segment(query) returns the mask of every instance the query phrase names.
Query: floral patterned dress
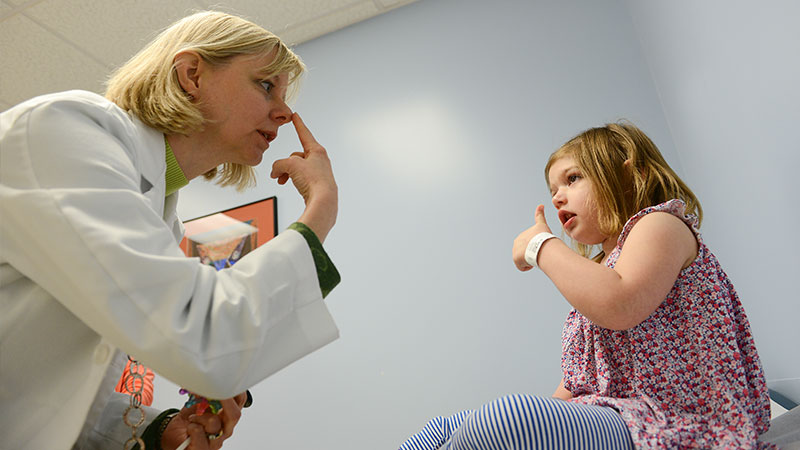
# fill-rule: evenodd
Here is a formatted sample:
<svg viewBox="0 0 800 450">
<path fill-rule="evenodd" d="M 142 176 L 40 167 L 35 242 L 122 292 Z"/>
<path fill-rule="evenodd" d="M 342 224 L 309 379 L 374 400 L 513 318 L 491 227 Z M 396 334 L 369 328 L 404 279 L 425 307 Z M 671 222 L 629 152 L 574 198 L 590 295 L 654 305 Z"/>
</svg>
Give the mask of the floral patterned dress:
<svg viewBox="0 0 800 450">
<path fill-rule="evenodd" d="M 642 210 L 626 223 L 615 247 L 605 264 L 613 269 L 631 229 L 644 215 L 658 211 L 672 213 L 689 225 L 698 240 L 698 255 L 694 262 L 682 271 L 665 300 L 645 321 L 628 330 L 614 331 L 594 324 L 574 309 L 569 313 L 562 334 L 562 368 L 565 387 L 575 395 L 571 402 L 612 407 L 619 411 L 629 430 L 637 448 L 754 448 L 758 446 L 757 437 L 769 428 L 770 404 L 762 367 L 745 313 L 732 284 L 714 256 L 704 244 L 698 231 L 696 217 L 685 214 L 685 204 L 679 200 L 671 200 L 662 204 Z"/>
</svg>

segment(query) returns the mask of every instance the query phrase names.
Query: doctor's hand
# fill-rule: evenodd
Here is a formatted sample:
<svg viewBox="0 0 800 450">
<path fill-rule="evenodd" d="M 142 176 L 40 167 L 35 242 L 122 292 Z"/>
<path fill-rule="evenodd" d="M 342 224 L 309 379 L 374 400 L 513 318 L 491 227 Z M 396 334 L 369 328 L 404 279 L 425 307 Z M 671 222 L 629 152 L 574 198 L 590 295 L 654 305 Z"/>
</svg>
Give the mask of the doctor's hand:
<svg viewBox="0 0 800 450">
<path fill-rule="evenodd" d="M 216 415 L 207 410 L 203 415 L 196 415 L 196 406 L 185 407 L 175 416 L 169 422 L 161 437 L 161 447 L 165 450 L 174 450 L 184 442 L 187 437 L 191 438 L 187 450 L 216 450 L 222 447 L 223 441 L 232 436 L 233 431 L 241 416 L 241 411 L 247 399 L 246 392 L 231 398 L 221 401 L 222 408 Z"/>
<path fill-rule="evenodd" d="M 294 152 L 288 158 L 280 159 L 274 162 L 270 176 L 282 185 L 290 179 L 305 201 L 306 209 L 298 220 L 312 229 L 322 243 L 335 222 L 338 212 L 338 188 L 333 175 L 330 160 L 324 147 L 317 142 L 298 114 L 294 113 L 292 117 L 292 122 L 303 148 L 303 152 Z"/>
<path fill-rule="evenodd" d="M 533 268 L 525 259 L 525 254 L 528 244 L 533 237 L 542 232 L 552 233 L 546 222 L 543 205 L 538 205 L 535 212 L 535 225 L 529 228 L 518 235 L 514 241 L 512 251 L 512 259 L 519 271 L 527 271 Z"/>
</svg>

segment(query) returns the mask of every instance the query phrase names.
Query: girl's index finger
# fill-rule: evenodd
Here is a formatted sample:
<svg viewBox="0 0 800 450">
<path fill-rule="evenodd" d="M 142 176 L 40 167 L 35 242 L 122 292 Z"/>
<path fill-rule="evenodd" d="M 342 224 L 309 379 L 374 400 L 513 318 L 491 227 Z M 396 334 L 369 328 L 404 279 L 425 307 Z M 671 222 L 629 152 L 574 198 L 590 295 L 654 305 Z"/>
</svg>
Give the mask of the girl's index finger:
<svg viewBox="0 0 800 450">
<path fill-rule="evenodd" d="M 314 137 L 303 121 L 300 117 L 298 113 L 294 112 L 292 116 L 292 122 L 299 139 L 303 148 L 307 150 L 307 146 L 313 144 L 318 144 Z"/>
</svg>

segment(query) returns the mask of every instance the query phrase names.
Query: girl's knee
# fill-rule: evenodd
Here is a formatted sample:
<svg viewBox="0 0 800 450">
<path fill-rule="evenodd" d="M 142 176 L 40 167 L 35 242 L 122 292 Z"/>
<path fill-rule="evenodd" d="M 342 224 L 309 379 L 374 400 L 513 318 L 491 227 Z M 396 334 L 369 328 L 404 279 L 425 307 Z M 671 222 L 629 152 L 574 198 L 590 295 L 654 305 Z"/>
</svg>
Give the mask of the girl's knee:
<svg viewBox="0 0 800 450">
<path fill-rule="evenodd" d="M 473 449 L 503 449 L 526 448 L 523 442 L 530 433 L 527 423 L 530 410 L 530 400 L 528 396 L 516 395 L 509 395 L 494 400 L 477 410 L 467 418 L 453 436 L 452 443 L 452 448 L 460 450 Z"/>
</svg>

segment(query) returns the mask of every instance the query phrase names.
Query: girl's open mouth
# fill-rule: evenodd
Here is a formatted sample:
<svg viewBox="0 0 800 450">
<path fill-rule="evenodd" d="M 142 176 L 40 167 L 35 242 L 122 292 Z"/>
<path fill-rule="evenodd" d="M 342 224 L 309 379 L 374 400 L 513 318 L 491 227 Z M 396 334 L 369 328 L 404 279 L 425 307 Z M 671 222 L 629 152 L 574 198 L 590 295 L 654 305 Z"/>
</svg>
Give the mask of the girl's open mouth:
<svg viewBox="0 0 800 450">
<path fill-rule="evenodd" d="M 559 220 L 561 221 L 562 225 L 565 229 L 573 222 L 574 217 L 576 217 L 576 214 L 570 212 L 565 210 L 559 210 L 558 215 Z"/>
</svg>

